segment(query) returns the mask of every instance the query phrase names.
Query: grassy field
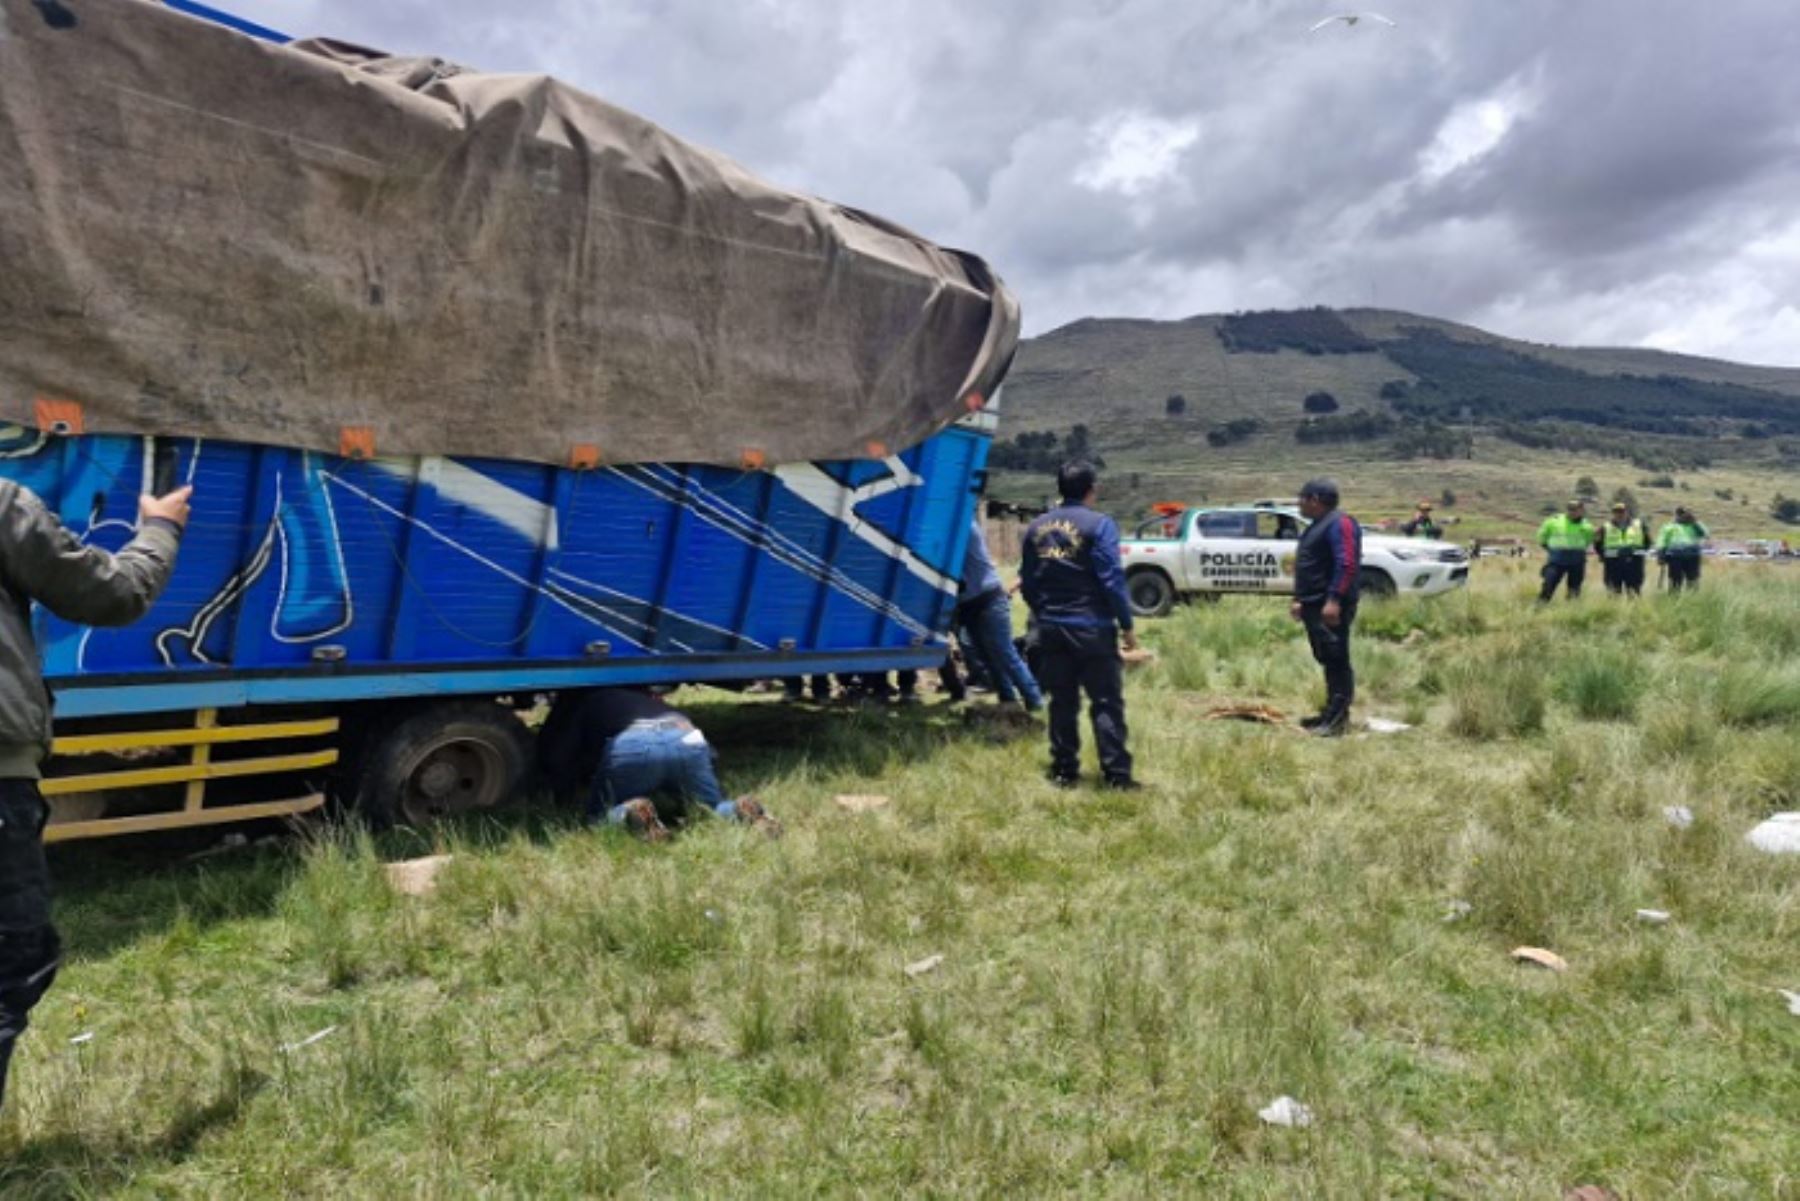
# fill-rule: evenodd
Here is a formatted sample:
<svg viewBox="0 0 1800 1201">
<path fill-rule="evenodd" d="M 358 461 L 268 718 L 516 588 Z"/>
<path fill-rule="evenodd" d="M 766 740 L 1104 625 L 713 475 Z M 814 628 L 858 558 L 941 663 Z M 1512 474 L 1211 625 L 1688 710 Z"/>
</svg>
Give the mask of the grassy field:
<svg viewBox="0 0 1800 1201">
<path fill-rule="evenodd" d="M 1488 436 L 1478 436 L 1473 460 L 1403 461 L 1383 458 L 1355 445 L 1301 447 L 1284 433 L 1266 435 L 1224 450 L 1201 449 L 1186 455 L 1157 449 L 1154 438 L 1106 455 L 1102 504 L 1124 522 L 1156 501 L 1239 503 L 1291 495 L 1305 479 L 1317 474 L 1335 475 L 1344 489 L 1346 507 L 1369 525 L 1384 517 L 1407 518 L 1419 498 L 1439 500 L 1446 489 L 1456 494 L 1458 505 L 1439 509 L 1439 517 L 1451 519 L 1445 535 L 1464 544 L 1474 538 L 1516 537 L 1533 544 L 1545 504 L 1564 505 L 1581 477 L 1590 476 L 1600 489 L 1602 501 L 1591 512 L 1600 521 L 1616 488 L 1631 488 L 1642 511 L 1658 526 L 1670 518 L 1677 503 L 1691 506 L 1717 537 L 1786 539 L 1800 544 L 1800 528 L 1770 518 L 1769 504 L 1776 492 L 1800 493 L 1800 477 L 1770 464 L 1725 460 L 1708 469 L 1677 473 L 1677 488 L 1650 488 L 1640 482 L 1646 474 L 1619 460 L 1565 452 L 1532 450 Z M 1055 486 L 1049 475 L 996 474 L 991 490 L 998 499 L 1040 503 Z"/>
<path fill-rule="evenodd" d="M 71 960 L 22 1049 L 0 1135 L 0 1193 L 8 1197 L 462 1197 L 903 1195 L 1544 1198 L 1592 1182 L 1626 1197 L 1800 1198 L 1800 1027 L 1776 989 L 1800 989 L 1800 865 L 1746 848 L 1744 831 L 1772 811 L 1800 808 L 1800 574 L 1771 566 L 1715 569 L 1698 596 L 1531 607 L 1528 572 L 1484 564 L 1468 594 L 1368 608 L 1358 657 L 1369 713 L 1416 723 L 1410 732 L 1321 743 L 1284 730 L 1204 719 L 1214 703 L 1258 699 L 1298 712 L 1316 700 L 1316 672 L 1278 602 L 1243 599 L 1183 610 L 1147 632 L 1159 660 L 1131 677 L 1132 734 L 1146 793 L 1052 790 L 1039 736 L 1014 741 L 940 703 L 891 712 L 803 711 L 697 691 L 684 699 L 724 750 L 727 786 L 758 791 L 790 828 L 780 843 L 712 823 L 650 848 L 539 804 L 430 838 L 332 831 L 188 862 L 151 843 L 68 848 L 54 857 Z M 435 849 L 457 852 L 435 896 L 402 899 L 385 888 L 380 860 Z M 1283 1093 L 1313 1108 L 1310 1130 L 1264 1127 L 1255 1111 Z M 1570 963 L 1563 975 L 1510 962 L 1516 944 L 1550 947 Z M 888 807 L 858 816 L 832 804 L 842 792 L 889 795 Z M 1691 807 L 1691 829 L 1665 822 L 1668 805 Z M 1666 926 L 1636 921 L 1637 908 L 1669 910 Z"/>
</svg>

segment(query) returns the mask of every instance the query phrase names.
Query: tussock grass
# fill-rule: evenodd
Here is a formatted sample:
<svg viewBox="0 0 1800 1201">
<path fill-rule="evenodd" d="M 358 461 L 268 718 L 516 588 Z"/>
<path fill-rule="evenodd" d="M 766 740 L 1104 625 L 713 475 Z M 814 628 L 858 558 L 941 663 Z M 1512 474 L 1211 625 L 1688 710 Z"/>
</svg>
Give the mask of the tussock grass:
<svg viewBox="0 0 1800 1201">
<path fill-rule="evenodd" d="M 62 848 L 55 855 L 70 962 L 22 1048 L 0 1134 L 0 1194 L 9 1197 L 1082 1195 L 1284 1197 L 1548 1197 L 1590 1181 L 1639 1197 L 1787 1196 L 1800 1155 L 1800 1027 L 1773 989 L 1800 987 L 1795 966 L 1800 865 L 1755 854 L 1742 833 L 1768 812 L 1800 805 L 1800 763 L 1785 660 L 1745 631 L 1781 644 L 1800 600 L 1790 578 L 1720 574 L 1698 596 L 1532 607 L 1529 570 L 1483 565 L 1476 588 L 1441 605 L 1369 604 L 1359 651 L 1364 712 L 1407 717 L 1422 728 L 1325 744 L 1281 730 L 1200 719 L 1220 699 L 1260 699 L 1297 713 L 1318 701 L 1318 671 L 1276 603 L 1237 598 L 1146 625 L 1159 662 L 1129 677 L 1133 745 L 1151 791 L 1128 795 L 1048 787 L 1040 739 L 994 740 L 935 705 L 888 713 L 806 713 L 696 690 L 683 699 L 723 750 L 727 785 L 764 796 L 790 827 L 779 844 L 703 821 L 665 847 L 644 847 L 538 803 L 421 836 L 323 828 L 303 839 L 187 863 L 193 839 Z M 437 850 L 457 856 L 428 899 L 387 892 L 380 862 Z M 1254 1111 L 1287 1092 L 1319 1115 L 1306 1132 L 1264 1128 Z M 1508 949 L 1545 944 L 1571 962 L 1563 976 L 1513 966 Z M 839 791 L 890 795 L 886 809 L 853 817 L 830 802 Z M 1696 812 L 1685 832 L 1661 818 L 1670 803 Z M 1675 914 L 1663 928 L 1633 920 L 1647 906 Z M 908 977 L 905 965 L 942 954 L 937 970 Z"/>
<path fill-rule="evenodd" d="M 1800 723 L 1800 666 L 1737 662 L 1726 666 L 1717 676 L 1717 710 L 1722 721 L 1731 726 L 1750 726 Z"/>
<path fill-rule="evenodd" d="M 1473 656 L 1454 665 L 1446 674 L 1446 690 L 1452 708 L 1449 726 L 1451 732 L 1468 739 L 1489 740 L 1535 734 L 1543 728 L 1548 706 L 1548 691 L 1545 681 L 1546 663 L 1521 641 L 1509 641 L 1484 654 Z"/>
<path fill-rule="evenodd" d="M 1580 717 L 1590 720 L 1613 720 L 1631 718 L 1635 713 L 1645 685 L 1647 668 L 1642 658 L 1632 649 L 1613 644 L 1586 647 L 1557 661 L 1555 691 L 1558 699 L 1569 705 Z"/>
</svg>

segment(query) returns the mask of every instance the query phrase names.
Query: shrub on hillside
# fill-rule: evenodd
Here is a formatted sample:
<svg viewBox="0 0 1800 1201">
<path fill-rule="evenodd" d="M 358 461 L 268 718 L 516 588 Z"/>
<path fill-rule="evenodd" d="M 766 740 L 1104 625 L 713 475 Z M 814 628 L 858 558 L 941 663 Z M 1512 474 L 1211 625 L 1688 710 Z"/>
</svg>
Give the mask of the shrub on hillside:
<svg viewBox="0 0 1800 1201">
<path fill-rule="evenodd" d="M 1170 416 L 1179 416 L 1185 414 L 1187 407 L 1186 398 L 1180 394 L 1172 394 L 1165 399 L 1165 415 Z"/>
<path fill-rule="evenodd" d="M 1209 430 L 1206 436 L 1208 444 L 1216 449 L 1246 441 L 1261 430 L 1263 424 L 1256 419 L 1240 418 Z"/>
<path fill-rule="evenodd" d="M 1303 420 L 1296 428 L 1295 435 L 1297 442 L 1312 444 L 1375 440 L 1392 434 L 1396 427 L 1394 420 L 1384 414 L 1376 414 L 1360 409 L 1349 414 L 1308 418 Z"/>
<path fill-rule="evenodd" d="M 1473 459 L 1474 438 L 1470 432 L 1432 423 L 1402 426 L 1393 444 L 1393 457 L 1404 460 L 1425 459 Z"/>
<path fill-rule="evenodd" d="M 1340 406 L 1337 400 L 1331 393 L 1324 391 L 1316 391 L 1307 395 L 1303 401 L 1304 411 L 1309 414 L 1319 415 L 1337 412 Z"/>
<path fill-rule="evenodd" d="M 1224 318 L 1219 327 L 1219 336 L 1229 351 L 1237 353 L 1274 353 L 1285 348 L 1316 355 L 1374 352 L 1377 345 L 1356 332 L 1333 311 L 1322 306 L 1307 310 L 1251 312 L 1236 314 Z"/>
</svg>

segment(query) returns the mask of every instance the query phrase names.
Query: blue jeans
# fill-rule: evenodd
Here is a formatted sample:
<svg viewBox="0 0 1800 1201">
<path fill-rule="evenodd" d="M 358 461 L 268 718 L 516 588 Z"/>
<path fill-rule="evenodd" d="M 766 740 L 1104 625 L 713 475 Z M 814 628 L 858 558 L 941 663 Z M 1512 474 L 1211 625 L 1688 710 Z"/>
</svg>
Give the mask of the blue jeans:
<svg viewBox="0 0 1800 1201">
<path fill-rule="evenodd" d="M 1044 705 L 1042 692 L 1019 653 L 1013 639 L 1011 604 L 1004 590 L 993 589 L 968 601 L 963 608 L 963 619 L 974 638 L 976 648 L 1000 701 L 1006 703 L 1022 697 L 1027 708 L 1035 710 Z"/>
<path fill-rule="evenodd" d="M 699 804 L 720 817 L 734 817 L 736 805 L 725 797 L 715 775 L 709 746 L 697 729 L 661 722 L 635 724 L 611 740 L 595 779 L 587 815 L 588 821 L 621 824 L 625 818 L 624 802 L 632 799 L 674 795 L 684 802 Z M 667 812 L 662 804 L 658 805 L 659 812 Z"/>
</svg>

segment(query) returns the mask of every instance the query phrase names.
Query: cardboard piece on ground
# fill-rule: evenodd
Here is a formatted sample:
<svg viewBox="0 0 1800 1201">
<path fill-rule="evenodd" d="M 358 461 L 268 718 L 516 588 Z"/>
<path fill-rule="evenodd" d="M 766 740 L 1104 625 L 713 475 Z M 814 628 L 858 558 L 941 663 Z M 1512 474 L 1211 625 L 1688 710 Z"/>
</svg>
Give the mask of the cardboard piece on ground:
<svg viewBox="0 0 1800 1201">
<path fill-rule="evenodd" d="M 1769 854 L 1800 854 L 1800 812 L 1783 812 L 1772 816 L 1751 830 L 1747 836 L 1747 841 L 1755 848 Z"/>
<path fill-rule="evenodd" d="M 940 954 L 936 954 L 907 965 L 904 969 L 905 974 L 910 977 L 918 977 L 936 970 L 944 961 L 944 956 Z"/>
<path fill-rule="evenodd" d="M 452 855 L 444 854 L 387 864 L 385 869 L 389 884 L 396 892 L 411 896 L 424 896 L 435 890 L 437 874 L 453 859 Z"/>
<path fill-rule="evenodd" d="M 1565 972 L 1568 966 L 1565 960 L 1553 952 L 1541 948 L 1521 946 L 1514 949 L 1510 954 L 1515 961 L 1534 964 L 1558 972 Z"/>
<path fill-rule="evenodd" d="M 882 795 L 865 795 L 846 794 L 836 796 L 834 800 L 838 807 L 852 813 L 865 813 L 887 806 L 890 802 L 890 797 Z"/>
<path fill-rule="evenodd" d="M 1660 925 L 1668 923 L 1672 917 L 1669 912 L 1655 909 L 1641 908 L 1635 911 L 1635 915 L 1638 920 L 1647 924 Z"/>
<path fill-rule="evenodd" d="M 1235 720 L 1270 725 L 1284 725 L 1287 721 L 1286 715 L 1280 710 L 1266 704 L 1231 704 L 1212 707 L 1206 712 L 1205 719 L 1210 721 Z"/>
</svg>

